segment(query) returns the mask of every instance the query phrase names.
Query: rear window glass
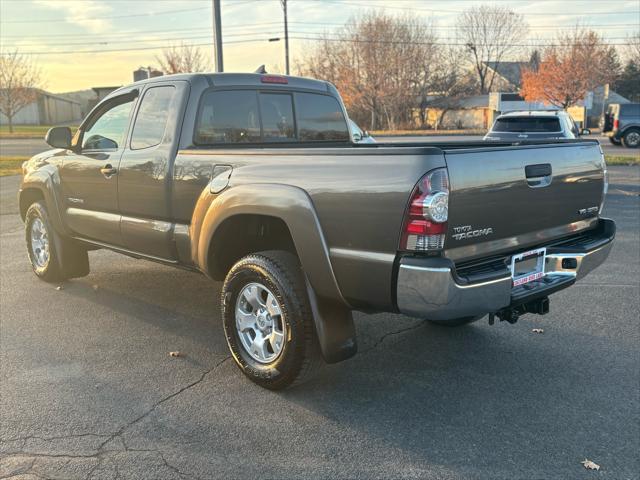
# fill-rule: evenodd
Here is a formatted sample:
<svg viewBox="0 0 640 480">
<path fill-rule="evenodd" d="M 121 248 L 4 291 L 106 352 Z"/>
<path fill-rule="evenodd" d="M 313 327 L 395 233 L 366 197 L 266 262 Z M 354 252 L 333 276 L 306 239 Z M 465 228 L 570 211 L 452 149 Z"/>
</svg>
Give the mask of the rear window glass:
<svg viewBox="0 0 640 480">
<path fill-rule="evenodd" d="M 492 130 L 496 132 L 560 132 L 561 130 L 559 119 L 555 117 L 505 117 L 497 119 Z"/>
<path fill-rule="evenodd" d="M 195 143 L 200 144 L 241 143 L 260 142 L 260 122 L 258 112 L 258 103 L 256 91 L 248 90 L 239 90 L 237 91 L 212 91 L 204 94 L 195 135 Z"/>
<path fill-rule="evenodd" d="M 640 116 L 640 104 L 621 104 L 620 107 L 620 115 L 627 116 Z"/>
<path fill-rule="evenodd" d="M 267 142 L 288 141 L 295 139 L 295 127 L 293 117 L 292 97 L 288 94 L 270 94 L 262 93 L 259 95 L 260 101 L 260 109 L 262 122 L 263 136 L 263 140 Z"/>
<path fill-rule="evenodd" d="M 346 141 L 350 138 L 345 118 L 339 104 L 335 98 L 329 96 L 316 94 L 298 93 L 296 96 L 296 112 L 298 127 L 299 137 L 301 141 Z"/>
<path fill-rule="evenodd" d="M 164 137 L 166 127 L 169 116 L 169 112 L 175 91 L 173 86 L 152 87 L 144 94 L 135 123 L 131 141 L 131 149 L 133 150 L 146 148 L 160 144 Z"/>
</svg>

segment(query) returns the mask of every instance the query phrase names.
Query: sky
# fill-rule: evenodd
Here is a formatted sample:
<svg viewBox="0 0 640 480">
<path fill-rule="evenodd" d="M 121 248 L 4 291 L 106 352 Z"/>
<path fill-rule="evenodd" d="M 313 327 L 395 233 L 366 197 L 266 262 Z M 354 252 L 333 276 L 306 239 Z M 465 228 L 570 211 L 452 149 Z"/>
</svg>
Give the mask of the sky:
<svg viewBox="0 0 640 480">
<path fill-rule="evenodd" d="M 47 90 L 56 93 L 106 86 L 118 86 L 133 82 L 132 72 L 140 66 L 159 66 L 156 57 L 165 47 L 182 43 L 198 45 L 213 63 L 212 28 L 212 0 L 0 0 L 0 53 L 17 49 L 32 58 L 41 69 Z M 301 58 L 323 32 L 330 32 L 344 24 L 349 18 L 370 10 L 382 10 L 391 15 L 420 17 L 431 23 L 441 41 L 456 41 L 454 27 L 458 14 L 483 2 L 504 5 L 523 15 L 530 27 L 529 43 L 536 45 L 548 42 L 561 30 L 579 25 L 594 29 L 611 44 L 623 44 L 640 29 L 640 0 L 605 1 L 601 0 L 507 0 L 488 2 L 460 0 L 288 0 L 288 9 L 291 65 Z M 252 72 L 263 63 L 271 73 L 282 73 L 285 65 L 283 41 L 269 42 L 269 38 L 283 37 L 283 16 L 280 0 L 221 0 L 224 66 L 227 72 Z"/>
</svg>

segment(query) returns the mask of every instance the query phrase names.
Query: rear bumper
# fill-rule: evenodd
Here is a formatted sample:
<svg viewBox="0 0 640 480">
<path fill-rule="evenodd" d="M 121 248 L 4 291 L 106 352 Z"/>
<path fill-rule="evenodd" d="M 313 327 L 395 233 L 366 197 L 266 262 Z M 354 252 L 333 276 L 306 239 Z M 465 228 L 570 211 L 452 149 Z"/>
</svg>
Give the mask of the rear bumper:
<svg viewBox="0 0 640 480">
<path fill-rule="evenodd" d="M 622 137 L 621 132 L 620 130 L 611 130 L 604 132 L 604 135 L 608 137 L 610 137 L 616 140 L 621 140 Z"/>
<path fill-rule="evenodd" d="M 608 219 L 601 219 L 597 228 L 568 241 L 548 245 L 544 279 L 521 286 L 513 288 L 509 270 L 506 264 L 502 270 L 498 269 L 483 279 L 476 281 L 471 277 L 464 278 L 459 275 L 452 261 L 444 258 L 427 258 L 405 257 L 400 260 L 397 281 L 397 305 L 400 312 L 410 316 L 443 321 L 492 313 L 511 306 L 515 306 L 548 295 L 571 285 L 592 271 L 604 262 L 610 253 L 615 235 L 615 223 Z"/>
</svg>

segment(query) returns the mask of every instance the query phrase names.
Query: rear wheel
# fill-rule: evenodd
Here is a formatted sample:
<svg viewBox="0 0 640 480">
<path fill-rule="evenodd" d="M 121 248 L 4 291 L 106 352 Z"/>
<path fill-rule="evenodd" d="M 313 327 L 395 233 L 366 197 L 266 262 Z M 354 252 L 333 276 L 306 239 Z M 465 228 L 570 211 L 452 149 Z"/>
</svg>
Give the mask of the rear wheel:
<svg viewBox="0 0 640 480">
<path fill-rule="evenodd" d="M 608 137 L 611 144 L 618 146 L 621 145 L 621 141 L 620 139 L 616 139 L 612 137 Z"/>
<path fill-rule="evenodd" d="M 269 251 L 245 256 L 233 266 L 226 277 L 222 291 L 222 315 L 226 339 L 234 360 L 243 373 L 260 386 L 275 390 L 279 390 L 308 379 L 318 366 L 322 363 L 303 275 L 296 257 L 290 253 L 278 251 Z"/>
<path fill-rule="evenodd" d="M 466 325 L 474 322 L 484 317 L 484 314 L 479 316 L 472 316 L 449 320 L 428 320 L 430 323 L 441 326 L 448 327 L 457 327 Z"/>
<path fill-rule="evenodd" d="M 626 132 L 623 136 L 622 141 L 625 147 L 630 148 L 638 148 L 640 145 L 640 130 L 635 130 L 635 129 Z"/>
<path fill-rule="evenodd" d="M 86 250 L 71 239 L 65 238 L 57 233 L 52 226 L 46 206 L 41 202 L 34 202 L 28 209 L 25 216 L 25 232 L 28 254 L 34 274 L 46 282 L 59 282 L 71 278 L 84 276 L 89 273 L 88 255 Z"/>
</svg>

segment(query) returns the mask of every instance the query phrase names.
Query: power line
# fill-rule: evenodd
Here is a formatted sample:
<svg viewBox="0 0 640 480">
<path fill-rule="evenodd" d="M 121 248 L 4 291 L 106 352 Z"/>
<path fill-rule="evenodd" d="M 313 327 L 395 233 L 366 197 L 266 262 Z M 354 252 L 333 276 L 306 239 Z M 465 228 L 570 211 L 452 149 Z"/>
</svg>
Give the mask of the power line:
<svg viewBox="0 0 640 480">
<path fill-rule="evenodd" d="M 554 12 L 547 12 L 543 13 L 539 12 L 514 12 L 526 16 L 531 15 L 554 16 L 579 16 L 602 15 L 628 15 L 629 11 L 608 11 L 604 12 L 582 12 L 576 13 Z M 377 8 L 416 11 L 425 11 L 433 13 L 451 13 L 460 14 L 468 10 L 452 10 L 417 7 L 390 6 L 387 2 L 383 6 L 367 5 L 368 6 L 373 6 Z M 360 3 L 356 3 L 345 0 L 320 0 L 325 2 L 336 3 L 343 5 L 356 6 L 361 7 L 367 4 L 364 2 Z"/>
<path fill-rule="evenodd" d="M 110 16 L 92 17 L 87 17 L 86 20 L 100 20 L 115 19 L 139 17 L 144 17 L 168 14 L 172 14 L 190 12 L 205 10 L 209 10 L 209 7 L 200 7 L 202 8 L 189 9 L 171 10 L 155 12 L 149 12 L 137 14 L 131 14 Z M 16 24 L 17 23 L 23 24 L 34 23 L 55 23 L 68 22 L 67 18 L 62 19 L 50 19 L 28 20 L 17 20 L 3 21 L 2 23 Z"/>
<path fill-rule="evenodd" d="M 92 42 L 75 42 L 53 43 L 47 43 L 46 47 L 57 46 L 93 45 L 103 45 L 123 43 L 131 43 L 131 39 L 117 39 L 115 40 L 108 40 Z M 147 39 L 140 38 L 135 40 L 140 43 L 153 42 L 181 42 L 185 40 L 190 40 L 207 38 L 211 35 L 197 35 L 199 36 L 175 37 L 158 37 L 151 39 L 147 38 Z M 233 37 L 245 37 L 251 35 L 256 35 L 257 32 L 248 32 L 246 33 L 236 33 L 226 34 L 224 38 Z M 42 46 L 42 43 L 20 43 L 19 48 L 25 47 Z M 280 35 L 279 31 L 269 31 L 265 32 L 260 32 L 260 34 L 271 36 Z M 314 33 L 316 32 L 295 32 L 305 34 Z"/>
<path fill-rule="evenodd" d="M 457 46 L 462 47 L 467 45 L 465 43 L 453 42 L 442 42 L 438 41 L 430 42 L 416 42 L 373 40 L 349 39 L 322 37 L 296 36 L 290 38 L 298 40 L 359 43 L 382 44 L 400 44 L 443 46 Z M 57 52 L 45 51 L 21 52 L 22 55 L 43 55 L 48 56 L 74 54 L 78 55 L 90 53 L 109 53 L 131 51 L 140 51 L 157 50 L 168 47 L 166 44 L 156 46 L 116 49 L 104 49 L 73 51 L 61 51 Z M 531 43 L 529 44 L 513 44 L 514 47 L 547 47 L 570 46 L 570 44 L 552 44 L 548 43 L 540 44 Z M 254 43 L 262 42 L 266 42 L 270 39 L 267 37 L 263 38 L 248 39 L 223 42 L 227 44 Z M 201 46 L 213 46 L 212 42 L 200 43 L 187 44 L 194 47 Z M 625 43 L 607 43 L 608 46 L 627 46 L 632 44 L 625 41 Z"/>
<path fill-rule="evenodd" d="M 204 30 L 209 31 L 211 27 L 191 27 L 189 28 L 163 29 L 145 30 L 128 30 L 96 35 L 102 38 L 107 38 L 152 33 L 183 32 L 191 32 Z M 43 38 L 47 39 L 54 38 L 72 38 L 85 39 L 88 35 L 84 33 L 43 34 L 39 35 L 25 35 L 24 33 L 13 35 L 1 35 L 0 38 L 6 39 L 11 38 L 30 39 Z M 599 30 L 640 28 L 640 23 L 625 23 L 623 24 L 597 24 L 585 25 L 584 27 L 589 29 L 594 28 Z M 253 30 L 260 27 L 267 26 L 282 25 L 281 21 L 274 22 L 265 22 L 246 24 L 233 24 L 225 26 L 225 30 L 231 30 L 246 29 Z M 309 26 L 328 27 L 343 27 L 348 25 L 345 23 L 329 23 L 297 21 L 289 21 L 290 24 Z M 455 30 L 457 26 L 435 25 L 427 25 L 425 30 Z M 566 27 L 546 25 L 528 25 L 533 29 L 542 29 L 561 30 Z"/>
<path fill-rule="evenodd" d="M 195 30 L 205 30 L 210 31 L 211 27 L 207 26 L 208 27 L 195 27 L 171 29 L 137 30 L 114 32 L 106 34 L 98 34 L 100 38 L 106 37 L 126 35 L 129 36 L 137 34 L 176 32 L 192 32 Z M 225 30 L 234 29 L 252 29 L 256 27 L 263 26 L 281 25 L 281 22 L 262 22 L 264 23 L 244 24 L 238 24 L 225 26 Z M 80 34 L 76 33 L 71 34 L 53 34 L 29 35 L 28 38 L 68 38 L 72 37 L 87 38 L 88 34 L 84 33 Z M 1 35 L 2 38 L 26 38 L 25 34 L 17 34 L 15 35 Z"/>
</svg>

